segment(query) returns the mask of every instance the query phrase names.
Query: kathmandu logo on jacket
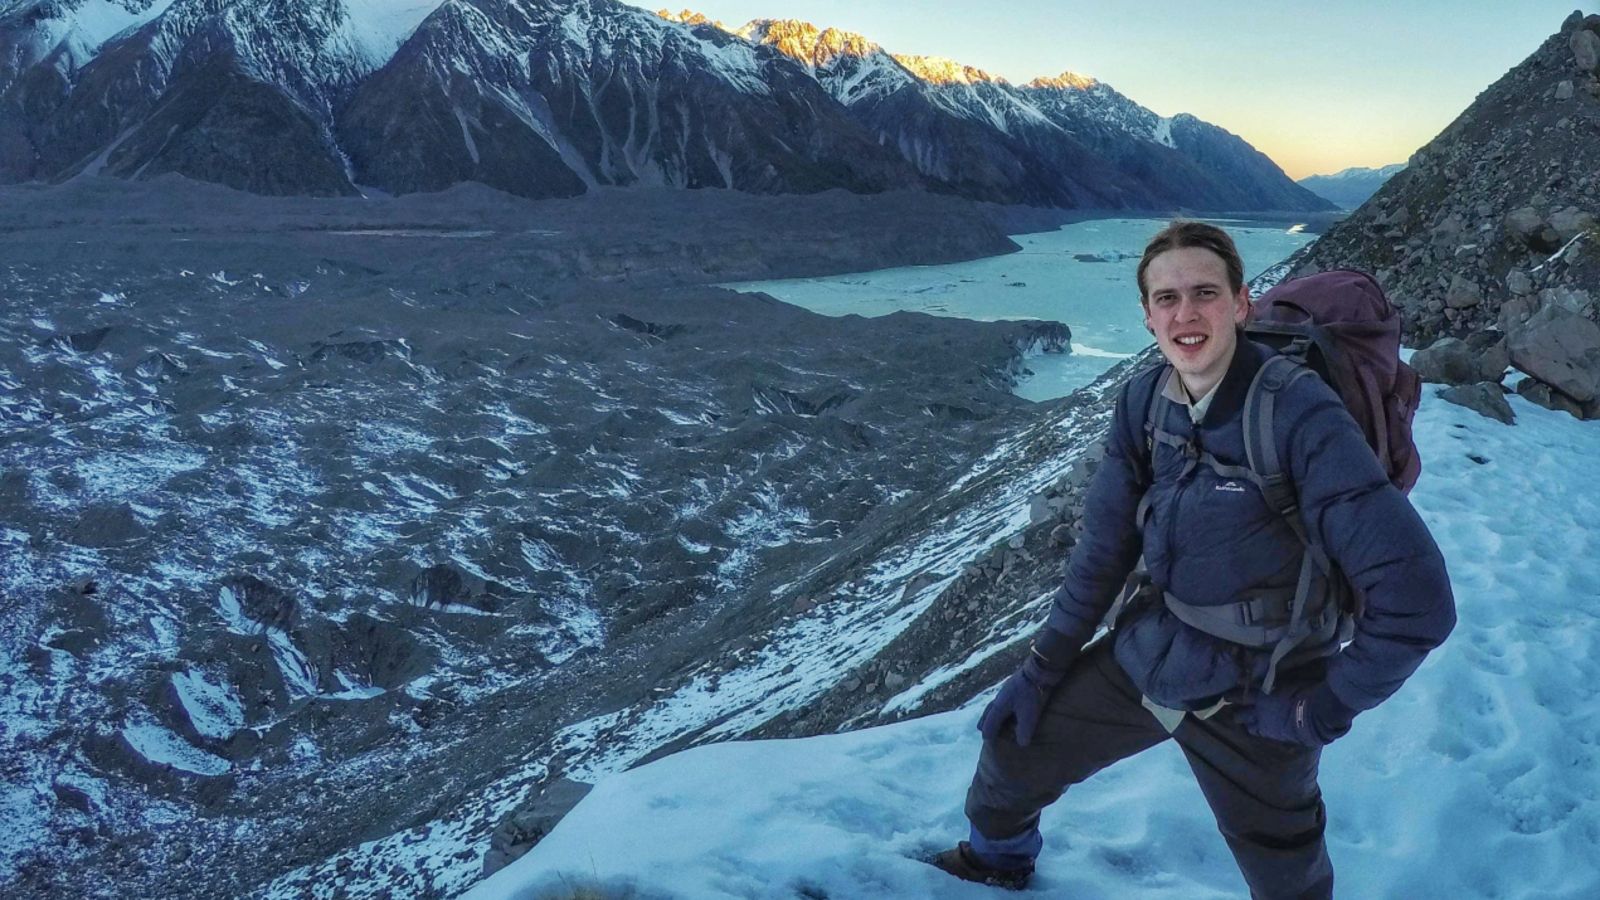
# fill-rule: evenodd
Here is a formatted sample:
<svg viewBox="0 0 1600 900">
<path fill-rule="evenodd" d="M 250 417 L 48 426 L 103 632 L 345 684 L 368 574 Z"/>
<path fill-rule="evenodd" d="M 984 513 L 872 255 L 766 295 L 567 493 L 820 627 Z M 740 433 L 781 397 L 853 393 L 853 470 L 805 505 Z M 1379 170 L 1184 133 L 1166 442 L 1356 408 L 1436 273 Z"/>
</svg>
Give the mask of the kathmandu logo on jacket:
<svg viewBox="0 0 1600 900">
<path fill-rule="evenodd" d="M 1216 485 L 1214 490 L 1218 491 L 1235 492 L 1245 492 L 1246 488 L 1236 480 L 1230 480 Z"/>
</svg>

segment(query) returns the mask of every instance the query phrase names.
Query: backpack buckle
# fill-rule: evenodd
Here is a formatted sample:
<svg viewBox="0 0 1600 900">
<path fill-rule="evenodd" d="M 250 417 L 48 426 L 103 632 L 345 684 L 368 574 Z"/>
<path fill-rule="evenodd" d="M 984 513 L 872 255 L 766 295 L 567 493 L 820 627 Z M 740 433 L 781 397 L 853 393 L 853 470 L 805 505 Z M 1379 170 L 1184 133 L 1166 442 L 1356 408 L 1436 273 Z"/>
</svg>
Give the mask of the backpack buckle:
<svg viewBox="0 0 1600 900">
<path fill-rule="evenodd" d="M 1286 517 L 1298 510 L 1298 499 L 1295 491 L 1285 475 L 1278 473 L 1263 479 L 1263 492 L 1271 506 Z"/>
</svg>

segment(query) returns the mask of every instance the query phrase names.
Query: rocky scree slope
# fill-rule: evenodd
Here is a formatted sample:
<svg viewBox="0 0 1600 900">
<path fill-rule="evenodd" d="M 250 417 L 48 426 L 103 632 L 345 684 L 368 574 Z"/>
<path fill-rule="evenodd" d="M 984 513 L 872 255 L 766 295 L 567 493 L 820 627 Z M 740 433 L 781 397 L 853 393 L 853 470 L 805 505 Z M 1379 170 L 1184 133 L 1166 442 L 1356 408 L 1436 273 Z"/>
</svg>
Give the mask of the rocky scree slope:
<svg viewBox="0 0 1600 900">
<path fill-rule="evenodd" d="M 646 699 L 677 674 L 761 633 L 718 624 L 777 620 L 773 590 L 978 456 L 1030 406 L 1008 391 L 1023 350 L 1061 349 L 1069 335 L 1052 323 L 974 323 L 915 315 L 833 320 L 766 299 L 686 284 L 697 260 L 739 279 L 839 263 L 839 246 L 872 248 L 881 225 L 841 193 L 781 202 L 719 191 L 647 205 L 648 193 L 534 205 L 464 191 L 449 199 L 455 220 L 424 222 L 439 197 L 305 203 L 249 197 L 167 178 L 147 187 L 112 181 L 46 191 L 77 205 L 31 203 L 43 189 L 11 189 L 0 300 L 0 591 L 9 605 L 0 637 L 0 705 L 12 820 L 0 845 L 0 884 L 7 896 L 245 896 L 282 877 L 286 897 L 348 884 L 413 896 L 447 896 L 477 874 L 492 825 L 539 784 L 519 750 L 545 769 L 581 721 Z M 910 194 L 892 215 L 943 223 L 950 244 L 928 231 L 921 250 L 1012 246 L 953 199 Z M 811 217 L 820 255 L 774 243 L 719 257 L 711 247 L 799 212 Z M 603 252 L 619 244 L 657 262 L 633 275 Z M 635 214 L 630 228 L 613 229 L 612 200 Z"/>
<path fill-rule="evenodd" d="M 1600 413 L 1600 234 L 1596 230 L 1600 194 L 1600 16 L 1574 14 L 1528 58 L 1497 81 L 1351 216 L 1331 228 L 1298 259 L 1294 274 L 1350 265 L 1374 272 L 1403 313 L 1407 342 L 1422 347 L 1443 336 L 1462 340 L 1502 369 L 1508 362 L 1532 376 L 1517 387 L 1531 399 L 1587 417 Z M 1499 368 L 1482 378 L 1498 383 Z"/>
</svg>

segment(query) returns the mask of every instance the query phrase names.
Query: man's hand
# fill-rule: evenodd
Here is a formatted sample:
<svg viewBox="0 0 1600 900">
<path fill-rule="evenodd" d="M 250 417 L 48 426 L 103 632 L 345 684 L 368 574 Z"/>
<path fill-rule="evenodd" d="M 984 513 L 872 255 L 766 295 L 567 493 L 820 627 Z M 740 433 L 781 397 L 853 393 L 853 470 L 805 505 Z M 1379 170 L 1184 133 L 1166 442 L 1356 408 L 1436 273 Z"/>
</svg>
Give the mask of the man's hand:
<svg viewBox="0 0 1600 900">
<path fill-rule="evenodd" d="M 1002 686 L 999 693 L 984 710 L 977 726 L 986 741 L 996 739 L 1008 721 L 1015 720 L 1016 740 L 1019 746 L 1029 745 L 1037 728 L 1046 700 L 1065 676 L 1067 668 L 1080 650 L 1068 637 L 1046 626 L 1032 644 L 1027 660 Z"/>
<path fill-rule="evenodd" d="M 1324 682 L 1292 688 L 1285 688 L 1272 694 L 1256 696 L 1238 706 L 1234 717 L 1246 731 L 1257 736 L 1312 748 L 1324 746 L 1348 732 L 1356 712 L 1341 701 Z"/>
</svg>

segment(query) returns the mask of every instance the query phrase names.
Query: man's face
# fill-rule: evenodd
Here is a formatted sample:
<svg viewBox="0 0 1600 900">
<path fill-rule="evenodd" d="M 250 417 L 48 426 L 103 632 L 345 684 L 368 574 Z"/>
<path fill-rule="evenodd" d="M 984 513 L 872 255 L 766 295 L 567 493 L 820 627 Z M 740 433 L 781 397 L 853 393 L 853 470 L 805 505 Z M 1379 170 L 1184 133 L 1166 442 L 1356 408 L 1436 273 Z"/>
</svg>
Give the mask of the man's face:
<svg viewBox="0 0 1600 900">
<path fill-rule="evenodd" d="M 1248 289 L 1242 286 L 1237 293 L 1230 291 L 1225 262 L 1212 251 L 1194 246 L 1167 250 L 1152 259 L 1146 269 L 1145 322 L 1157 339 L 1161 352 L 1176 369 L 1190 395 L 1197 400 L 1218 383 L 1228 369 L 1236 344 L 1236 326 L 1244 322 L 1250 310 Z"/>
</svg>

